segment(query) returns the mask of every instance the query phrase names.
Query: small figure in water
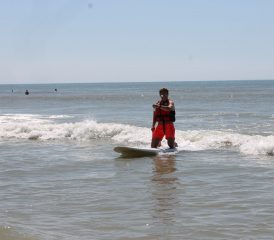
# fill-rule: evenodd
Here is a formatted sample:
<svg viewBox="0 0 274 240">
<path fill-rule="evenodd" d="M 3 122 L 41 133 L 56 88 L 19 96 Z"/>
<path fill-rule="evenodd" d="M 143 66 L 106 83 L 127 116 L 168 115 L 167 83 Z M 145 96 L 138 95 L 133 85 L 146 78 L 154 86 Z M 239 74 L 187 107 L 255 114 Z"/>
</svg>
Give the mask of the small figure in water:
<svg viewBox="0 0 274 240">
<path fill-rule="evenodd" d="M 29 95 L 29 91 L 27 89 L 25 92 L 25 95 Z"/>
<path fill-rule="evenodd" d="M 56 87 L 54 91 L 57 92 L 57 88 Z"/>
</svg>

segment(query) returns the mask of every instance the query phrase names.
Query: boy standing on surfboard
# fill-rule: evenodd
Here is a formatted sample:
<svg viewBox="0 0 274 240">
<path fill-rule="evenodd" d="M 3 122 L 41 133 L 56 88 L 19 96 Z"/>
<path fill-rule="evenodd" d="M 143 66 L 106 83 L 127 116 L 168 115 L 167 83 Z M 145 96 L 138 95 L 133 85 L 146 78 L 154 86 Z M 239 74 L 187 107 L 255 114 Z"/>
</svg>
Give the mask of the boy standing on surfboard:
<svg viewBox="0 0 274 240">
<path fill-rule="evenodd" d="M 166 137 L 168 144 L 169 148 L 173 148 L 177 147 L 177 143 L 175 141 L 175 128 L 173 122 L 175 122 L 175 109 L 174 102 L 170 99 L 168 97 L 168 93 L 169 93 L 168 89 L 164 88 L 163 88 L 159 90 L 159 92 L 161 99 L 151 106 L 154 108 L 153 117 L 153 121 L 151 131 L 152 129 L 152 135 L 151 148 L 157 148 L 160 144 L 164 136 Z M 156 128 L 155 129 L 156 122 L 157 124 Z"/>
</svg>

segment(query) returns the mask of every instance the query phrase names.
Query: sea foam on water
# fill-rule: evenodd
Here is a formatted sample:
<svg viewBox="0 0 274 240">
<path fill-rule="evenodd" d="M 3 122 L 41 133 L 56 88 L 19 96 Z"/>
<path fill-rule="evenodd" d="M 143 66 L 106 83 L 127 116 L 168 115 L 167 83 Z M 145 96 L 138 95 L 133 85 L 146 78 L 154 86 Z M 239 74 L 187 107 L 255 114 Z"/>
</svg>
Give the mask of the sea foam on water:
<svg viewBox="0 0 274 240">
<path fill-rule="evenodd" d="M 57 140 L 61 141 L 65 139 L 77 141 L 87 141 L 95 139 L 109 139 L 121 145 L 127 145 L 145 147 L 150 146 L 151 132 L 149 128 L 130 125 L 126 124 L 108 123 L 99 123 L 94 120 L 86 120 L 78 122 L 72 122 L 60 123 L 54 122 L 55 119 L 66 118 L 70 116 L 49 116 L 14 114 L 16 115 L 4 115 L 0 116 L 0 138 L 5 139 L 20 139 L 41 140 L 50 141 Z M 274 136 L 248 135 L 235 132 L 207 130 L 187 130 L 189 131 L 176 130 L 176 139 L 180 150 L 197 151 L 212 149 L 234 148 L 244 154 L 261 155 L 274 155 Z M 165 140 L 162 144 L 166 145 Z"/>
</svg>

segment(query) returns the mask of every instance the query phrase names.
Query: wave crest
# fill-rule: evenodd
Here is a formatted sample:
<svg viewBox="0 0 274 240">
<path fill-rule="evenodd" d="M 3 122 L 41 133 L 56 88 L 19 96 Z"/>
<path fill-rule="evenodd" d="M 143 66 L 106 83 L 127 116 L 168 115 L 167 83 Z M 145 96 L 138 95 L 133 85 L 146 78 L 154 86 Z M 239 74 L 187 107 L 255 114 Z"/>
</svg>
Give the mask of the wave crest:
<svg viewBox="0 0 274 240">
<path fill-rule="evenodd" d="M 109 139 L 119 144 L 137 146 L 149 146 L 151 138 L 151 132 L 149 128 L 135 126 L 126 124 L 106 123 L 99 123 L 93 120 L 89 120 L 73 123 L 57 123 L 53 120 L 59 116 L 52 118 L 39 117 L 36 115 L 5 115 L 0 117 L 0 138 L 5 139 L 56 140 L 62 140 L 67 139 L 81 141 L 86 141 L 96 139 Z M 204 130 L 186 131 L 176 130 L 176 140 L 181 150 L 197 151 L 211 149 L 218 149 L 230 147 L 237 149 L 242 153 L 256 155 L 274 155 L 274 136 L 248 135 L 233 132 L 223 131 L 208 131 Z M 167 143 L 164 141 L 163 146 Z"/>
</svg>

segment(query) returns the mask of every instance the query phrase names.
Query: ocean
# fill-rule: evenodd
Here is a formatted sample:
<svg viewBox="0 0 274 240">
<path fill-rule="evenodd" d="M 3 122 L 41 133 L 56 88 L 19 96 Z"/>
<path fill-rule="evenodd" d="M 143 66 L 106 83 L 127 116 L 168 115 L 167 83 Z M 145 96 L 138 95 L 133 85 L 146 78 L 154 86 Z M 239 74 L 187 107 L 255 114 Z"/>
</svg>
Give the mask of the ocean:
<svg viewBox="0 0 274 240">
<path fill-rule="evenodd" d="M 86 240 L 91 239 L 134 240 L 166 240 L 189 239 L 193 240 L 236 239 L 274 239 L 274 233 L 274 81 L 257 81 L 164 82 L 144 83 L 115 83 L 16 85 L 0 85 L 0 240 Z M 175 101 L 176 113 L 176 140 L 180 152 L 176 154 L 161 154 L 155 157 L 122 158 L 112 149 L 116 146 L 128 146 L 149 147 L 151 138 L 152 104 L 158 100 L 158 90 L 166 86 L 170 92 L 170 98 Z M 30 95 L 25 95 L 25 90 L 29 91 Z M 164 139 L 163 146 L 168 145 Z"/>
</svg>

